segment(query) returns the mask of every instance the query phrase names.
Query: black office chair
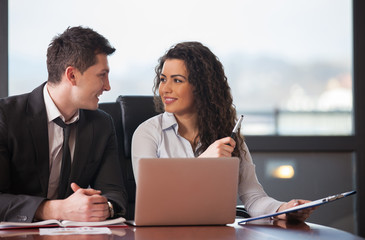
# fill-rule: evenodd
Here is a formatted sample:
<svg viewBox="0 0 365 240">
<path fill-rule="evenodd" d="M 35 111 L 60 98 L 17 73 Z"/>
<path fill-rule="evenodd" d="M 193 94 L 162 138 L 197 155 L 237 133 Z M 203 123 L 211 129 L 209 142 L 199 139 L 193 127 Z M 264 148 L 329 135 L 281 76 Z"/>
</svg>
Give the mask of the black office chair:
<svg viewBox="0 0 365 240">
<path fill-rule="evenodd" d="M 134 218 L 136 188 L 132 165 L 131 158 L 131 142 L 134 131 L 142 122 L 157 114 L 154 109 L 153 96 L 119 96 L 115 103 L 100 103 L 99 108 L 110 114 L 114 121 L 117 136 L 119 156 L 123 174 L 123 179 L 128 196 L 128 201 L 126 217 L 127 220 L 133 220 Z"/>
<path fill-rule="evenodd" d="M 245 208 L 244 205 L 237 205 L 236 208 L 236 216 L 245 218 L 249 218 L 251 217 L 248 212 Z"/>
</svg>

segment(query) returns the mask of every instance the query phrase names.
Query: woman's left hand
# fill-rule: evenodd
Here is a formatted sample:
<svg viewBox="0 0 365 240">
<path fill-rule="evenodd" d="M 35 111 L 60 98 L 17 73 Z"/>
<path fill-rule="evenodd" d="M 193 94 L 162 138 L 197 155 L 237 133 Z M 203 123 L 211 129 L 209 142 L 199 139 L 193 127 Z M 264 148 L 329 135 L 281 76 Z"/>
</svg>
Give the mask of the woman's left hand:
<svg viewBox="0 0 365 240">
<path fill-rule="evenodd" d="M 278 214 L 277 218 L 292 221 L 292 220 L 296 221 L 299 221 L 304 222 L 310 215 L 314 210 L 318 208 L 318 206 L 315 207 L 303 209 L 293 212 L 285 214 L 279 215 Z M 306 203 L 310 202 L 312 201 L 297 199 L 295 199 L 283 204 L 278 208 L 277 212 L 283 211 L 290 208 Z"/>
</svg>

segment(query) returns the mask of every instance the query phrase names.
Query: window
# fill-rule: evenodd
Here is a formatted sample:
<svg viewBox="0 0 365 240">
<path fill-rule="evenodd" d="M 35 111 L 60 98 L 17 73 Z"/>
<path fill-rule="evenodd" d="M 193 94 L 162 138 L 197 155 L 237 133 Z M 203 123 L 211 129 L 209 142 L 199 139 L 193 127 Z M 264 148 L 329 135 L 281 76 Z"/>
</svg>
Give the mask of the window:
<svg viewBox="0 0 365 240">
<path fill-rule="evenodd" d="M 148 1 L 127 1 L 109 0 L 100 2 L 95 0 L 63 1 L 57 4 L 44 0 L 11 0 L 9 4 L 9 96 L 30 91 L 47 79 L 46 63 L 46 49 L 51 40 L 56 34 L 61 33 L 69 26 L 81 25 L 90 27 L 107 37 L 117 50 L 109 59 L 111 70 L 110 75 L 112 90 L 102 96 L 101 101 L 114 101 L 120 94 L 152 94 L 152 81 L 157 60 L 171 45 L 181 41 L 197 40 L 208 46 L 220 59 L 225 67 L 238 112 L 245 115 L 243 129 L 244 135 L 351 135 L 353 131 L 352 120 L 352 4 L 350 0 L 303 0 L 215 1 L 201 1 L 189 0 L 177 6 L 166 0 Z"/>
</svg>

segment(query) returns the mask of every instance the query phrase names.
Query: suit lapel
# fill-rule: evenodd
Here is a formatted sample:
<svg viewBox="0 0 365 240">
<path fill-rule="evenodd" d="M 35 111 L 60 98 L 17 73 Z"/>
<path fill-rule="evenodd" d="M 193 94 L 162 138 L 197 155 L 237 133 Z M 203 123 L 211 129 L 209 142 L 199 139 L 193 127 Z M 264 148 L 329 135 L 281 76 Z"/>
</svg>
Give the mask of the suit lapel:
<svg viewBox="0 0 365 240">
<path fill-rule="evenodd" d="M 36 155 L 35 158 L 35 163 L 37 167 L 38 173 L 39 178 L 43 192 L 46 196 L 48 190 L 49 172 L 49 151 L 48 134 L 48 130 L 47 115 L 43 95 L 43 90 L 44 84 L 43 84 L 30 93 L 26 111 L 29 117 L 28 124 L 29 122 L 29 130 L 32 137 Z"/>
</svg>

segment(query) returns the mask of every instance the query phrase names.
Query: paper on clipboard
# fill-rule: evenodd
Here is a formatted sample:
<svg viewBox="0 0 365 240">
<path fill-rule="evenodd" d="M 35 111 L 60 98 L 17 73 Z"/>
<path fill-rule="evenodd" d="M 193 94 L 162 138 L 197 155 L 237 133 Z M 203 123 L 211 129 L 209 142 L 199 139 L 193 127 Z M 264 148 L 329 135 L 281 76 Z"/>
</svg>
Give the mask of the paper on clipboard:
<svg viewBox="0 0 365 240">
<path fill-rule="evenodd" d="M 356 193 L 356 191 L 348 191 L 350 192 L 346 192 L 330 196 L 303 204 L 290 208 L 280 212 L 276 212 L 271 214 L 262 215 L 255 217 L 248 218 L 242 219 L 239 223 L 239 224 L 243 224 L 247 222 L 256 220 L 266 218 L 277 216 L 279 215 L 297 211 L 303 209 L 309 208 L 332 202 L 336 200 L 341 199 L 348 196 Z"/>
</svg>

